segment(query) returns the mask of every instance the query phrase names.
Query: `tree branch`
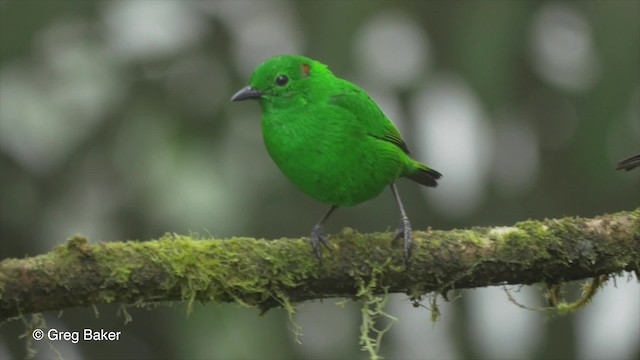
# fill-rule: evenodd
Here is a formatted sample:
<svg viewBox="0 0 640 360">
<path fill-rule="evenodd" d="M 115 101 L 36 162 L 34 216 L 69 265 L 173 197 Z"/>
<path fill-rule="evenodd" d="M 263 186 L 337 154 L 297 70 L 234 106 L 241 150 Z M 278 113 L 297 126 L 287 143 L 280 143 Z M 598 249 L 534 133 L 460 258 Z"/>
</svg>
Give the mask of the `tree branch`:
<svg viewBox="0 0 640 360">
<path fill-rule="evenodd" d="M 374 276 L 378 278 L 376 292 L 405 292 L 414 299 L 432 291 L 442 292 L 452 288 L 470 288 L 504 284 L 556 283 L 627 271 L 640 272 L 640 208 L 633 211 L 604 215 L 592 219 L 569 218 L 519 222 L 512 227 L 478 228 L 463 230 L 414 232 L 414 243 L 409 269 L 404 265 L 401 242 L 392 244 L 390 233 L 360 234 L 348 228 L 330 238 L 334 251 L 326 252 L 322 264 L 314 257 L 307 238 L 268 240 L 247 238 L 215 239 L 194 239 L 187 236 L 167 235 L 157 240 L 141 242 L 130 241 L 91 244 L 78 235 L 44 255 L 21 259 L 7 259 L 0 262 L 0 321 L 23 314 L 105 303 L 136 304 L 167 301 L 236 302 L 268 309 L 285 303 L 328 297 L 357 297 L 358 282 Z"/>
</svg>

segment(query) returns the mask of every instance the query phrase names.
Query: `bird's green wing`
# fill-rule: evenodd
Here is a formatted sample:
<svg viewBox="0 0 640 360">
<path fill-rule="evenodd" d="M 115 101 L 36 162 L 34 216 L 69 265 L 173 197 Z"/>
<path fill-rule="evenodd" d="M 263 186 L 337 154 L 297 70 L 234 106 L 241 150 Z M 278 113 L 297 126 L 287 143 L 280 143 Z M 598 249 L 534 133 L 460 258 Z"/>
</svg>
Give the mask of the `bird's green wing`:
<svg viewBox="0 0 640 360">
<path fill-rule="evenodd" d="M 354 85 L 345 81 L 344 87 L 339 93 L 329 97 L 329 103 L 342 108 L 352 113 L 363 125 L 368 135 L 381 140 L 387 141 L 397 146 L 409 155 L 409 149 L 401 137 L 399 132 L 378 106 L 365 92 Z"/>
</svg>

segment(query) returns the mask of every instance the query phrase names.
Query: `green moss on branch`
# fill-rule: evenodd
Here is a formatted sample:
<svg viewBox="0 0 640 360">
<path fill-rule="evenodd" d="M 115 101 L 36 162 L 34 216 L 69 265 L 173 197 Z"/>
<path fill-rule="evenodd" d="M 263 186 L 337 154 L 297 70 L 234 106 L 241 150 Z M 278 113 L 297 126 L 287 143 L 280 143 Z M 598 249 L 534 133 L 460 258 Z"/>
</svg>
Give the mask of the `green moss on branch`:
<svg viewBox="0 0 640 360">
<path fill-rule="evenodd" d="M 164 301 L 234 302 L 266 309 L 291 302 L 330 297 L 356 297 L 361 282 L 374 274 L 378 279 L 376 293 L 403 292 L 416 299 L 431 291 L 443 292 L 450 288 L 469 288 L 505 284 L 556 283 L 627 271 L 640 272 L 640 208 L 633 211 L 604 215 L 592 219 L 569 218 L 519 222 L 512 227 L 484 228 L 443 231 L 414 231 L 415 240 L 409 270 L 404 266 L 400 243 L 391 244 L 391 233 L 362 234 L 349 230 L 330 238 L 335 251 L 327 254 L 321 266 L 312 254 L 308 239 L 286 239 L 268 240 L 248 238 L 214 239 L 194 239 L 188 236 L 167 235 L 157 240 L 141 242 L 132 241 L 91 244 L 78 235 L 47 254 L 23 259 L 7 259 L 0 262 L 0 320 L 23 314 L 105 303 L 137 304 Z"/>
</svg>

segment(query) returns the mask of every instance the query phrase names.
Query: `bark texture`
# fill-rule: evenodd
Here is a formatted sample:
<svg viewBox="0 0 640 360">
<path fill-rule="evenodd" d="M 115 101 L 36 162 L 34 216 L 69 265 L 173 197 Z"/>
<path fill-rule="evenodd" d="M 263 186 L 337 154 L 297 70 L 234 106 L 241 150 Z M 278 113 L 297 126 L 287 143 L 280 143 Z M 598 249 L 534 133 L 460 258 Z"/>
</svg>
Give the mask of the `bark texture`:
<svg viewBox="0 0 640 360">
<path fill-rule="evenodd" d="M 314 257 L 308 238 L 267 240 L 249 238 L 209 239 L 169 234 L 158 240 L 97 243 L 93 244 L 78 235 L 46 254 L 22 259 L 6 259 L 0 262 L 0 321 L 23 314 L 105 303 L 137 304 L 172 301 L 233 302 L 267 309 L 305 300 L 333 297 L 357 297 L 360 284 L 375 278 L 374 293 L 403 292 L 416 299 L 429 292 L 507 284 L 557 283 L 629 271 L 640 273 L 640 208 L 633 211 L 602 215 L 594 218 L 567 218 L 520 222 L 511 227 L 480 227 L 462 230 L 436 231 L 414 231 L 414 243 L 409 264 L 404 264 L 401 241 L 391 243 L 392 233 L 361 234 L 348 228 L 330 238 L 334 251 L 325 252 L 322 264 Z"/>
</svg>

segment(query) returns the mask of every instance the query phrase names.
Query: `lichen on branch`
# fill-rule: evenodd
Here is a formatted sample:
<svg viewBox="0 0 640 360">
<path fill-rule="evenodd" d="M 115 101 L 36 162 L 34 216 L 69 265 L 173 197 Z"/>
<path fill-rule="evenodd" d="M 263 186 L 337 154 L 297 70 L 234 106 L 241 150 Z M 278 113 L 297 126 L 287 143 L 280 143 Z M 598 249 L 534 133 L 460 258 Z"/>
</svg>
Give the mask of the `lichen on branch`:
<svg viewBox="0 0 640 360">
<path fill-rule="evenodd" d="M 6 259 L 0 262 L 0 321 L 23 314 L 106 303 L 139 304 L 168 301 L 233 302 L 267 309 L 305 300 L 334 297 L 356 298 L 363 280 L 375 276 L 377 280 L 374 294 L 402 292 L 417 300 L 429 292 L 507 284 L 557 283 L 628 271 L 640 273 L 640 208 L 629 212 L 607 214 L 593 218 L 569 218 L 525 221 L 510 227 L 480 227 L 462 230 L 437 231 L 414 231 L 414 245 L 409 265 L 404 263 L 401 243 L 391 243 L 392 233 L 363 234 L 347 229 L 329 239 L 335 251 L 325 254 L 322 264 L 314 257 L 307 238 L 269 240 L 248 238 L 208 239 L 169 234 L 157 240 L 93 243 L 78 235 L 46 254 L 20 259 Z"/>
</svg>

